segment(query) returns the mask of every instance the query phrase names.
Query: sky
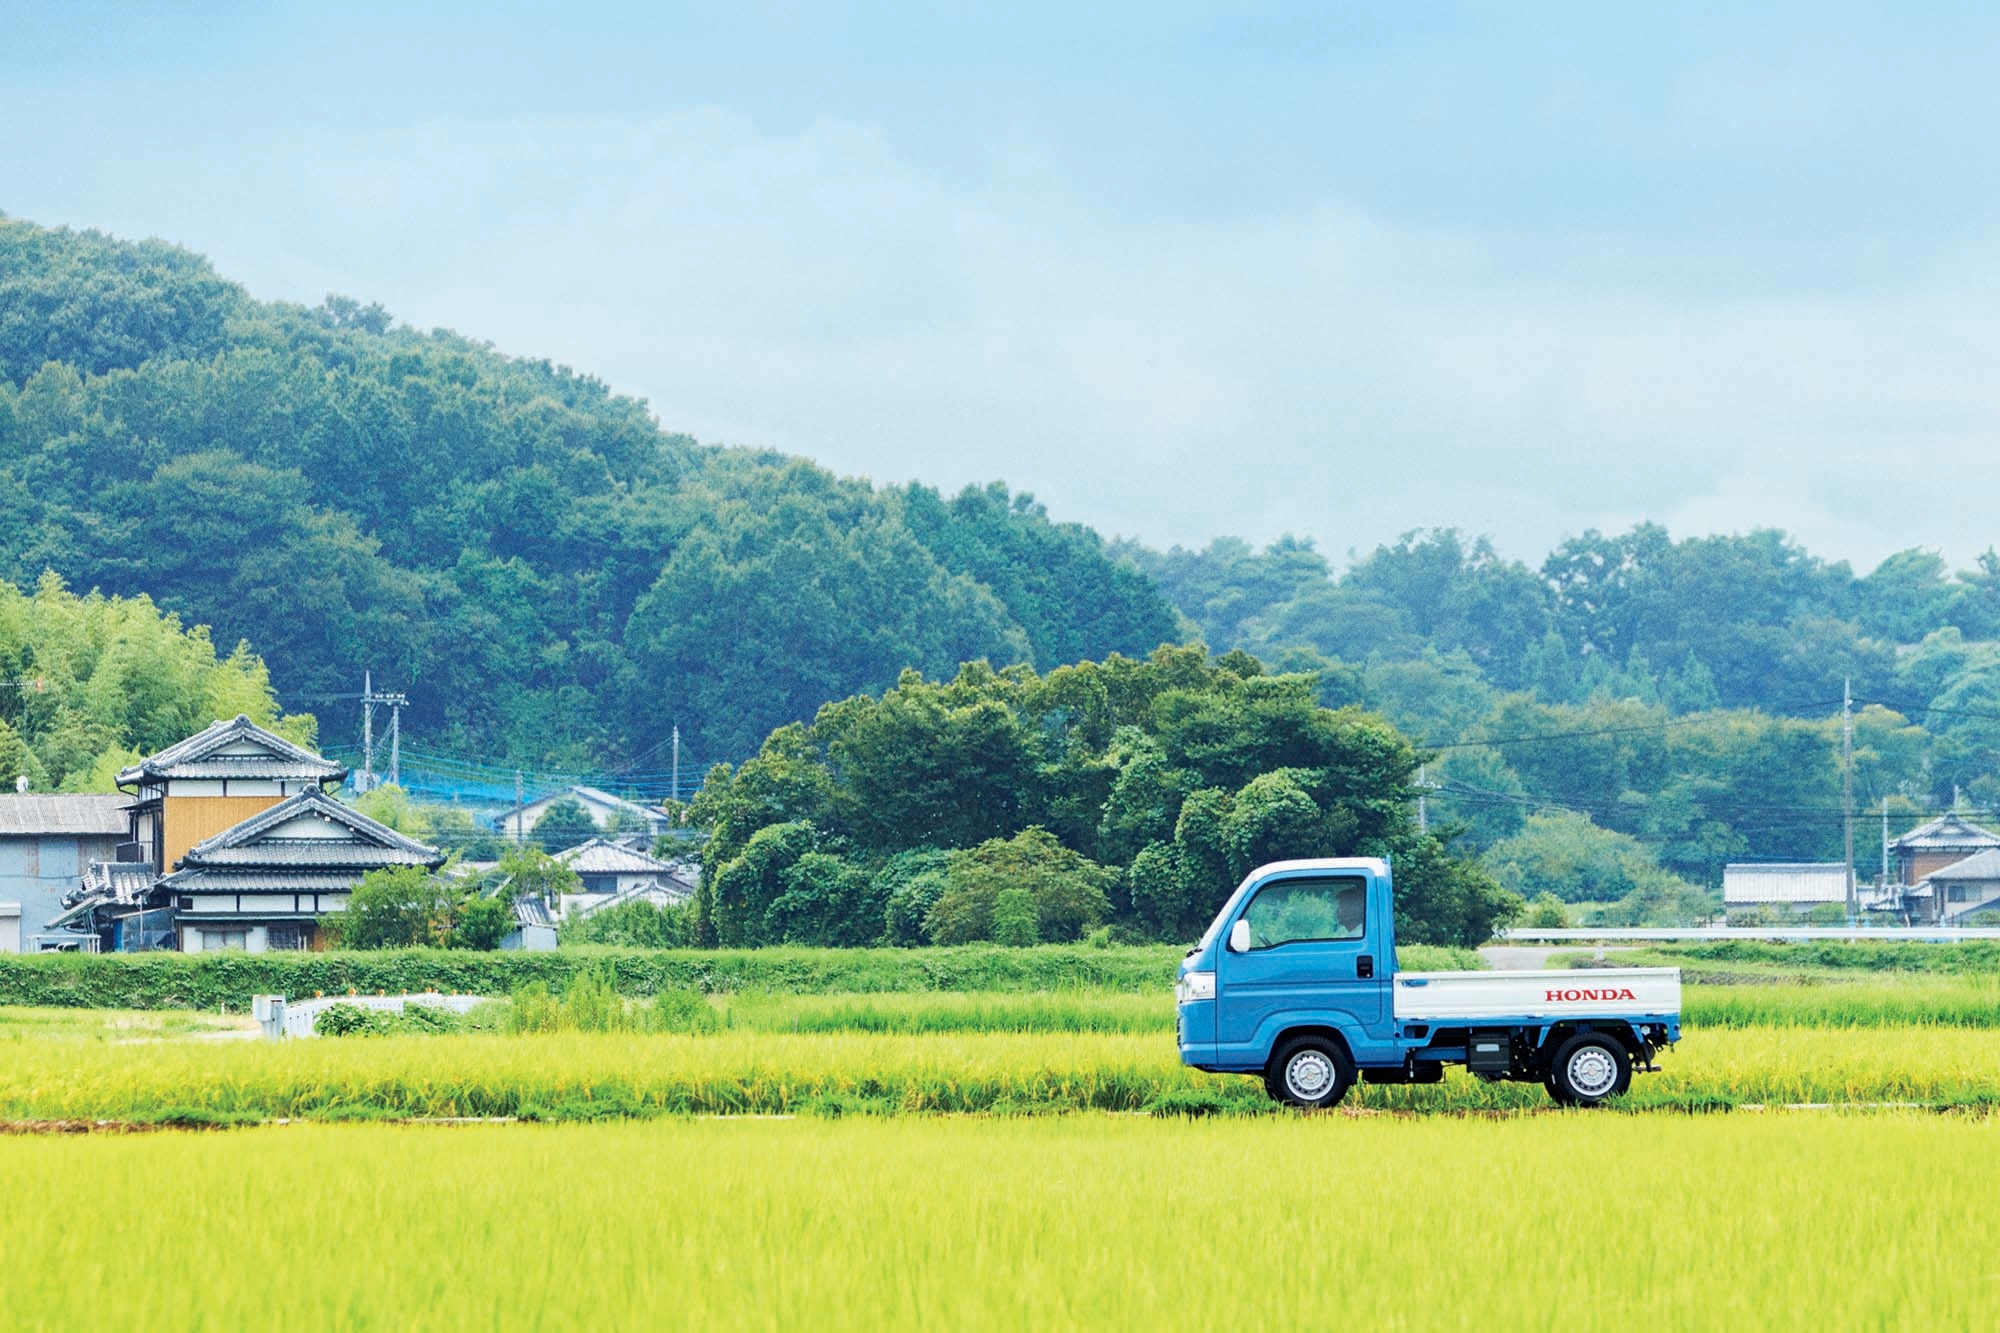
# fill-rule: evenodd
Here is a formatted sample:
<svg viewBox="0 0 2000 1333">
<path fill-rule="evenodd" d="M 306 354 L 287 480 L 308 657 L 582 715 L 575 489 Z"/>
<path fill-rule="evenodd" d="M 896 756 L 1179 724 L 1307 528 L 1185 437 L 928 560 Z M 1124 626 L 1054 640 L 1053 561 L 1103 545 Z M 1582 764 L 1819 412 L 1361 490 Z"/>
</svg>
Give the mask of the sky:
<svg viewBox="0 0 2000 1333">
<path fill-rule="evenodd" d="M 1158 545 L 1309 535 L 1338 563 L 1413 529 L 1450 525 L 1532 563 L 1569 535 L 1659 520 L 1677 535 L 1783 527 L 1815 553 L 1866 568 L 1893 550 L 1927 546 L 1960 565 L 1999 541 L 2000 175 L 1989 168 L 2000 103 L 2000 11 L 1813 3 L 1758 6 L 1174 4 L 393 4 L 295 7 L 0 0 L 0 212 L 189 246 L 260 298 L 316 303 L 332 291 L 586 372 L 647 401 L 664 426 L 712 442 L 777 448 L 883 482 L 1009 482 L 1064 518 Z"/>
</svg>

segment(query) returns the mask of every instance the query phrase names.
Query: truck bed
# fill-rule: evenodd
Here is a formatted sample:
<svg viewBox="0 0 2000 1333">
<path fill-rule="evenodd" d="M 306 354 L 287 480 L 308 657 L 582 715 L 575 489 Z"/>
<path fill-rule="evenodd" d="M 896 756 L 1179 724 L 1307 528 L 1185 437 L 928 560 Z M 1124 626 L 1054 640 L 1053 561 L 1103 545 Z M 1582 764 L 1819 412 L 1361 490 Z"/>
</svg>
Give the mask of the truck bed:
<svg viewBox="0 0 2000 1333">
<path fill-rule="evenodd" d="M 1441 1024 L 1509 1018 L 1558 1018 L 1581 1017 L 1630 1018 L 1642 1015 L 1679 1015 L 1681 1008 L 1681 981 L 1679 968 L 1622 968 L 1536 971 L 1438 972 L 1397 972 L 1393 982 L 1393 1013 L 1396 1021 Z"/>
</svg>

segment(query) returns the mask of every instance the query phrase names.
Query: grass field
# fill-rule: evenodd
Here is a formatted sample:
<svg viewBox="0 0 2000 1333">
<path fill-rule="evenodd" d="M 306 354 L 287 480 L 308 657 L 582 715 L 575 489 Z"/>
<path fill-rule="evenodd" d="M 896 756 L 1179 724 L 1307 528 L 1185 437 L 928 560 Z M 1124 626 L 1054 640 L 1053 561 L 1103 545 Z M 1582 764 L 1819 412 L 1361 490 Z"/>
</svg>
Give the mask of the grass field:
<svg viewBox="0 0 2000 1333">
<path fill-rule="evenodd" d="M 561 1127 L 292 1126 L 228 1133 L 0 1140 L 0 1196 L 37 1205 L 0 1210 L 0 1247 L 11 1257 L 4 1306 L 8 1327 L 157 1329 L 970 1328 L 1543 1328 L 1574 1323 L 1676 1329 L 1757 1328 L 1985 1329 L 2000 1324 L 2000 1261 L 1982 1244 L 2000 1182 L 2000 1122 L 1902 1114 L 1642 1117 L 1567 1114 L 1508 1120 L 1306 1117 L 1196 1122 L 1086 1116 L 1038 1120 L 688 1121 Z"/>
</svg>

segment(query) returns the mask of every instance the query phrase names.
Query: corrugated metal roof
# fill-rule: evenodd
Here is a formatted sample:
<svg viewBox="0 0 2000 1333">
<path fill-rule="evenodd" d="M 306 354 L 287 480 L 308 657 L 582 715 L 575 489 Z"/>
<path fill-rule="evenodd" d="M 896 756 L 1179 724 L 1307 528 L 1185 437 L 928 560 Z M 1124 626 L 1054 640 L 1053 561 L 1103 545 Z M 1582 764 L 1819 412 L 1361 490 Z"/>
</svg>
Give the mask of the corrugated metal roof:
<svg viewBox="0 0 2000 1333">
<path fill-rule="evenodd" d="M 1978 880 L 2000 880 L 2000 849 L 1987 849 L 1953 864 L 1932 872 L 1927 878 L 1931 880 L 1965 881 Z"/>
<path fill-rule="evenodd" d="M 1891 845 L 1894 849 L 1916 851 L 1947 850 L 1963 850 L 1969 853 L 1984 848 L 2000 848 L 2000 835 L 1971 823 L 1955 813 L 1947 813 L 1895 839 Z"/>
<path fill-rule="evenodd" d="M 251 722 L 245 714 L 219 722 L 119 772 L 116 781 L 121 785 L 133 785 L 150 779 L 243 777 L 321 780 L 346 777 L 346 769 Z M 246 742 L 264 752 L 256 755 L 215 753 L 225 747 Z"/>
<path fill-rule="evenodd" d="M 64 794 L 34 795 L 0 794 L 0 836 L 70 835 L 127 837 L 130 829 L 129 811 L 133 798 L 122 794 Z"/>
<path fill-rule="evenodd" d="M 1723 884 L 1725 905 L 1765 903 L 1845 903 L 1847 891 L 1847 867 L 1841 863 L 1734 863 L 1725 866 Z"/>
</svg>

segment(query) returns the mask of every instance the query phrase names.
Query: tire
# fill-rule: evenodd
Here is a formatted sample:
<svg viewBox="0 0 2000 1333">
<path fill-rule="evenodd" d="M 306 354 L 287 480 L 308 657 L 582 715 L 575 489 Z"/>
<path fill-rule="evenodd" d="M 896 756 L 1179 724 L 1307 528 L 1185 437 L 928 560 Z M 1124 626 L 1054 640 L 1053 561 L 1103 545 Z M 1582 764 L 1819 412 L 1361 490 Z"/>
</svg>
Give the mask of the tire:
<svg viewBox="0 0 2000 1333">
<path fill-rule="evenodd" d="M 1322 1037 L 1309 1035 L 1297 1038 L 1281 1046 L 1267 1066 L 1265 1077 L 1266 1090 L 1274 1100 L 1303 1109 L 1323 1109 L 1339 1104 L 1356 1080 L 1356 1070 L 1352 1059 L 1338 1042 Z"/>
<path fill-rule="evenodd" d="M 1596 1106 L 1629 1090 L 1632 1073 L 1631 1057 L 1623 1044 L 1611 1036 L 1595 1032 L 1584 1032 L 1571 1037 L 1557 1049 L 1547 1079 L 1547 1086 L 1553 1099 L 1563 1105 Z"/>
</svg>

